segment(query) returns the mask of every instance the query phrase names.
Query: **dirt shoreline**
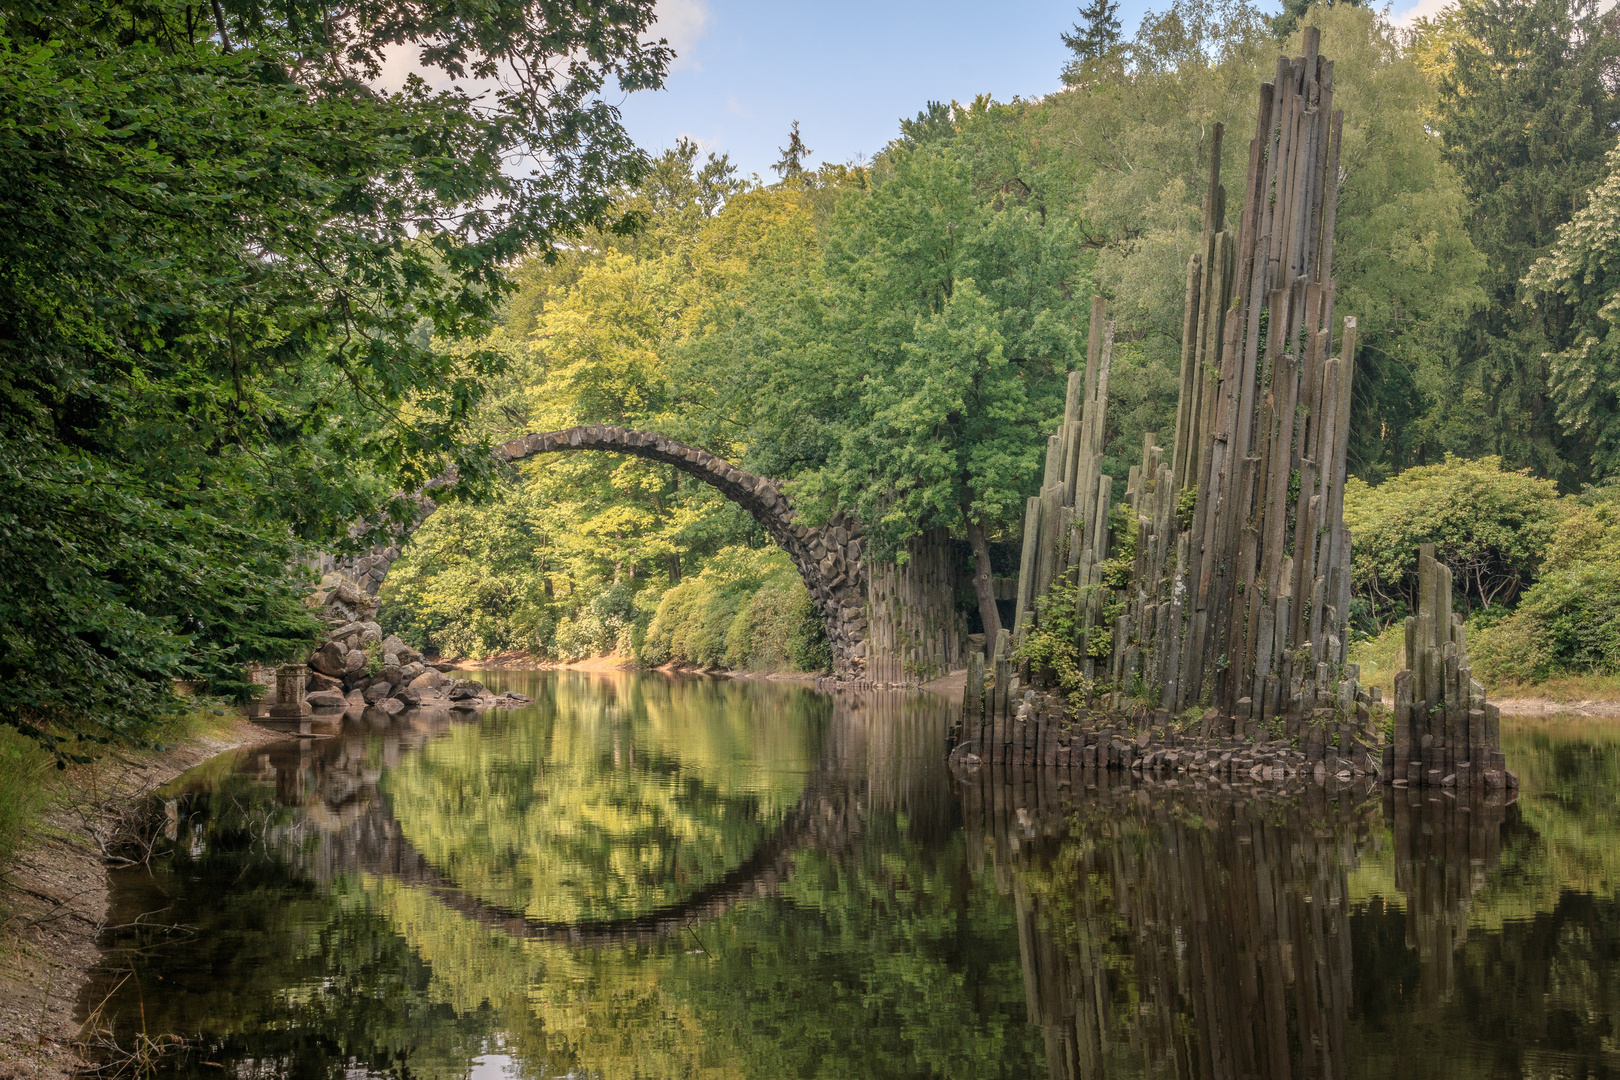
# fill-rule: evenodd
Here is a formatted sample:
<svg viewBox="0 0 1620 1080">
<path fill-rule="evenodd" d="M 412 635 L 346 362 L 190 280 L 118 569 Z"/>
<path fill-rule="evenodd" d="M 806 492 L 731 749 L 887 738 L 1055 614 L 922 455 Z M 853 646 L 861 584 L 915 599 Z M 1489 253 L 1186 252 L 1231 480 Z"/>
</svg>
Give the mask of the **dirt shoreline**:
<svg viewBox="0 0 1620 1080">
<path fill-rule="evenodd" d="M 73 1048 L 79 1033 L 78 996 L 101 957 L 99 942 L 107 918 L 109 867 L 102 850 L 118 826 L 117 808 L 153 790 L 200 762 L 229 750 L 293 737 L 237 719 L 230 727 L 186 741 L 172 750 L 147 753 L 111 749 L 95 763 L 56 774 L 52 803 L 35 833 L 23 844 L 13 865 L 0 869 L 0 1080 L 19 1080 L 69 1076 L 81 1063 Z"/>
<path fill-rule="evenodd" d="M 1569 715 L 1604 718 L 1620 718 L 1620 700 L 1610 699 L 1597 699 L 1566 702 L 1544 697 L 1514 698 L 1489 699 L 1499 708 L 1501 715 L 1523 717 Z"/>
</svg>

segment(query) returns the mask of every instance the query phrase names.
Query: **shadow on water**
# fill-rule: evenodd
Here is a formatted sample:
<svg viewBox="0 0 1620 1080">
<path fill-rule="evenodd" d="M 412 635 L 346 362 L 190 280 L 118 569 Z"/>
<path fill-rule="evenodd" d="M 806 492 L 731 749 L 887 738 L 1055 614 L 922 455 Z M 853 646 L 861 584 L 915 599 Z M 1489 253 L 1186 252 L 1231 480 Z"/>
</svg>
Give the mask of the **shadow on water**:
<svg viewBox="0 0 1620 1080">
<path fill-rule="evenodd" d="M 592 674 L 500 673 L 487 681 L 535 696 L 533 707 L 474 718 L 424 713 L 348 717 L 329 735 L 216 758 L 169 788 L 171 833 L 153 867 L 117 873 L 107 967 L 84 999 L 120 1042 L 142 1031 L 186 1037 L 157 1071 L 172 1076 L 1026 1077 L 1599 1077 L 1620 1073 L 1620 911 L 1614 899 L 1620 864 L 1620 735 L 1606 727 L 1504 726 L 1503 746 L 1525 783 L 1516 804 L 1334 783 L 1297 792 L 1144 787 L 1119 774 L 986 771 L 956 779 L 942 760 L 951 709 L 931 695 L 826 695 L 789 685 Z"/>
</svg>

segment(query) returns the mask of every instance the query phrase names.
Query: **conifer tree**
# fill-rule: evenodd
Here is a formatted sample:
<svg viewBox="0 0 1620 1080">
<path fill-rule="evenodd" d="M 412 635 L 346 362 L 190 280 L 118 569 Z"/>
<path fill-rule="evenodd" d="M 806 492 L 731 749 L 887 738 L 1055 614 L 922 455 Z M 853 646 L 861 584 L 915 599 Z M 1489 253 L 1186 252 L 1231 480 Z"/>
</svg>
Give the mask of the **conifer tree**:
<svg viewBox="0 0 1620 1080">
<path fill-rule="evenodd" d="M 1121 39 L 1121 26 L 1118 16 L 1118 0 L 1093 0 L 1078 9 L 1081 20 L 1072 27 L 1072 32 L 1061 33 L 1060 37 L 1064 44 L 1074 52 L 1076 61 L 1081 62 L 1098 58 L 1114 47 Z"/>
<path fill-rule="evenodd" d="M 791 127 L 788 146 L 779 149 L 781 156 L 771 167 L 784 181 L 796 179 L 806 171 L 805 160 L 813 154 L 813 150 L 807 147 L 802 140 L 799 129 L 799 120 L 793 120 Z"/>
<path fill-rule="evenodd" d="M 1596 0 L 1468 0 L 1461 7 L 1461 25 L 1441 87 L 1439 126 L 1447 160 L 1456 169 L 1472 208 L 1470 232 L 1487 265 L 1483 282 L 1488 302 L 1469 319 L 1460 337 L 1455 375 L 1461 386 L 1473 388 L 1486 411 L 1475 452 L 1497 452 L 1514 467 L 1530 466 L 1569 485 L 1588 480 L 1591 449 L 1583 433 L 1560 428 L 1550 397 L 1548 354 L 1567 349 L 1573 326 L 1573 310 L 1555 293 L 1540 287 L 1522 290 L 1520 283 L 1534 262 L 1546 254 L 1602 173 L 1604 158 L 1620 128 L 1620 103 L 1612 91 L 1620 43 L 1600 17 Z"/>
</svg>

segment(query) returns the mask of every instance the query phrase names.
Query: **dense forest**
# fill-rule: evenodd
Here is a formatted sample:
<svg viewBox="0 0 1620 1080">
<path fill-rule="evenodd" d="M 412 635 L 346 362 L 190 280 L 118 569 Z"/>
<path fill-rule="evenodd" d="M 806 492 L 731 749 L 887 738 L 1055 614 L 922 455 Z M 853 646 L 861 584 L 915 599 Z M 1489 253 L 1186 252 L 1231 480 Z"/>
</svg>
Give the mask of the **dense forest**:
<svg viewBox="0 0 1620 1080">
<path fill-rule="evenodd" d="M 790 478 L 794 497 L 811 511 L 853 507 L 887 547 L 938 525 L 962 540 L 1015 541 L 1068 373 L 1082 361 L 1092 292 L 1106 296 L 1117 322 L 1107 466 L 1120 483 L 1146 431 L 1172 431 L 1181 348 L 1184 265 L 1195 244 L 1214 124 L 1226 125 L 1224 171 L 1241 172 L 1253 89 L 1310 22 L 1320 27 L 1346 117 L 1336 252 L 1340 308 L 1359 317 L 1348 517 L 1356 536 L 1357 630 L 1373 636 L 1409 610 L 1418 543 L 1436 541 L 1457 575 L 1495 678 L 1517 682 L 1620 663 L 1609 534 L 1615 377 L 1605 365 L 1616 296 L 1614 214 L 1620 47 L 1613 20 L 1577 3 L 1465 3 L 1404 31 L 1368 9 L 1343 4 L 1267 18 L 1253 6 L 1178 0 L 1124 41 L 1106 2 L 1083 11 L 1060 90 L 1036 101 L 928 103 L 869 164 L 812 166 L 796 125 L 769 180 L 739 178 L 727 160 L 684 143 L 664 153 L 619 202 L 646 224 L 522 264 L 519 289 L 493 339 L 513 357 L 488 419 L 498 435 L 596 422 L 654 429 L 709 448 L 757 472 Z M 821 667 L 815 614 L 789 563 L 743 513 L 664 466 L 584 455 L 536 462 L 496 502 L 431 517 L 385 585 L 384 621 L 411 641 L 464 656 L 517 648 L 566 660 L 612 651 L 644 661 L 777 669 Z"/>
<path fill-rule="evenodd" d="M 1348 521 L 1356 536 L 1357 630 L 1374 636 L 1408 609 L 1418 542 L 1434 541 L 1453 568 L 1493 679 L 1525 682 L 1563 671 L 1620 671 L 1620 462 L 1620 31 L 1592 0 L 1464 0 L 1406 29 L 1356 4 L 1288 4 L 1276 18 L 1243 1 L 1175 0 L 1124 37 L 1111 3 L 1095 0 L 1063 39 L 1073 55 L 1039 100 L 927 102 L 869 162 L 818 164 L 795 123 L 770 178 L 752 177 L 688 142 L 652 155 L 633 146 L 605 94 L 661 86 L 671 51 L 650 41 L 651 0 L 563 9 L 504 0 L 469 8 L 372 1 L 336 23 L 298 0 L 111 3 L 46 0 L 0 9 L 4 189 L 0 302 L 0 613 L 0 722 L 33 733 L 136 733 L 171 708 L 174 677 L 242 694 L 241 664 L 296 654 L 316 632 L 299 599 L 313 554 L 359 550 L 413 510 L 402 493 L 453 467 L 458 481 L 388 575 L 382 621 L 414 646 L 467 657 L 514 649 L 565 659 L 604 653 L 734 668 L 819 669 L 828 657 L 811 605 L 790 564 L 745 513 L 664 465 L 603 455 L 546 457 L 503 477 L 487 449 L 511 434 L 598 422 L 656 430 L 783 481 L 803 514 L 858 513 L 880 555 L 940 526 L 993 564 L 1014 543 L 1068 373 L 1082 363 L 1093 292 L 1118 321 L 1106 468 L 1121 476 L 1146 431 L 1173 431 L 1185 271 L 1218 122 L 1227 175 L 1241 175 L 1255 89 L 1310 24 L 1320 27 L 1345 119 L 1336 241 L 1337 309 L 1358 317 Z M 383 59 L 397 46 L 420 46 L 426 79 L 379 89 Z"/>
</svg>

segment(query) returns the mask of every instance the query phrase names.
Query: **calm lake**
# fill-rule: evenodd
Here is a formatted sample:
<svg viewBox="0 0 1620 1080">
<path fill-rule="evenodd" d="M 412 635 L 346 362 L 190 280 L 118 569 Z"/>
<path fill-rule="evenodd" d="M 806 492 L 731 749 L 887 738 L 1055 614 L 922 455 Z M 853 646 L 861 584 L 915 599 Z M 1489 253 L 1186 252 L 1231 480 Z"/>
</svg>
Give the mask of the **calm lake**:
<svg viewBox="0 0 1620 1080">
<path fill-rule="evenodd" d="M 1516 803 L 1484 804 L 1360 783 L 1282 795 L 1144 787 L 1118 774 L 977 776 L 957 782 L 945 763 L 953 704 L 930 694 L 828 695 L 793 685 L 622 674 L 504 672 L 477 677 L 536 698 L 532 707 L 497 713 L 349 717 L 323 735 L 220 756 L 174 782 L 151 865 L 116 872 L 105 966 L 80 1006 L 122 1048 L 182 1037 L 154 1066 L 157 1076 L 316 1078 L 1241 1077 L 1601 1077 L 1620 1074 L 1620 725 L 1600 720 L 1503 721 L 1503 750 L 1523 784 Z"/>
</svg>

